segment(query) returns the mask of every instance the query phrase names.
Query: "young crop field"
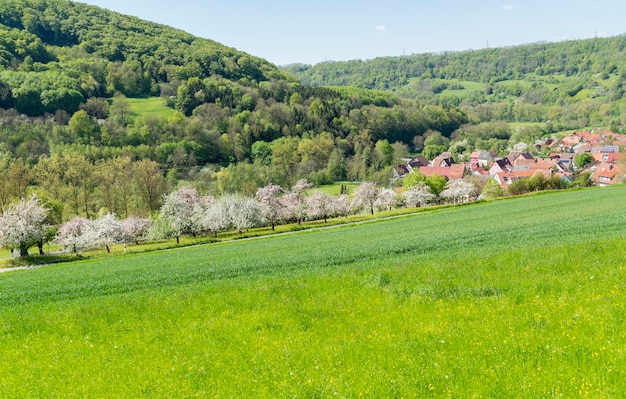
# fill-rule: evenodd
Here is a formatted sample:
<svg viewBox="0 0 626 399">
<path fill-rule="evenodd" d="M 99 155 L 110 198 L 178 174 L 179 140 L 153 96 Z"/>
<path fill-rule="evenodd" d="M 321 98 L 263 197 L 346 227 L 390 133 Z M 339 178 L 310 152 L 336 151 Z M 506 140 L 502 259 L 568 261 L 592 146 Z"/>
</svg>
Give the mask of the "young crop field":
<svg viewBox="0 0 626 399">
<path fill-rule="evenodd" d="M 202 397 L 450 397 L 558 397 L 620 397 L 626 389 L 626 210 L 623 206 L 626 186 L 543 194 L 434 211 L 392 219 L 251 240 L 246 240 L 5 273 L 0 278 L 0 397 L 148 397 L 153 398 Z"/>
</svg>

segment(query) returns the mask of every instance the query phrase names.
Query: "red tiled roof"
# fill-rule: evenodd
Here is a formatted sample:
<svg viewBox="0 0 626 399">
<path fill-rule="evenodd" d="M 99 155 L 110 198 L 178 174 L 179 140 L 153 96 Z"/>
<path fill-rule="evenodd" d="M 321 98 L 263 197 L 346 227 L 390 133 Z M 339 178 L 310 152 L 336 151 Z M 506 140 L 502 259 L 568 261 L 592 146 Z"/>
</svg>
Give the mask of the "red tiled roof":
<svg viewBox="0 0 626 399">
<path fill-rule="evenodd" d="M 598 184 L 607 185 L 612 185 L 616 183 L 615 178 L 617 174 L 624 172 L 624 167 L 612 164 L 602 163 L 597 168 L 593 175 L 592 179 Z"/>
<path fill-rule="evenodd" d="M 428 177 L 432 176 L 434 174 L 445 177 L 449 180 L 455 180 L 462 179 L 464 174 L 465 168 L 465 164 L 454 164 L 448 167 L 443 166 L 430 166 L 420 167 L 419 169 L 421 173 Z"/>
</svg>

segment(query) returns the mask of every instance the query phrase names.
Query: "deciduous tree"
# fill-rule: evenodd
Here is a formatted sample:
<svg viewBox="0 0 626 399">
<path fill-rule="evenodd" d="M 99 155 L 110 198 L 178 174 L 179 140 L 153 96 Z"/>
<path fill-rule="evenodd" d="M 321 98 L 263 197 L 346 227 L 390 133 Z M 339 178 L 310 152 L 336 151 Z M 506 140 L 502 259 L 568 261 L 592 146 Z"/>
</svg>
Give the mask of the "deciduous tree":
<svg viewBox="0 0 626 399">
<path fill-rule="evenodd" d="M 423 182 L 418 182 L 418 183 L 407 188 L 403 191 L 403 195 L 405 199 L 405 203 L 407 207 L 421 207 L 431 203 L 435 200 L 436 196 L 431 192 L 429 187 Z"/>
<path fill-rule="evenodd" d="M 354 192 L 350 208 L 356 210 L 363 209 L 369 211 L 373 216 L 374 212 L 375 203 L 379 193 L 378 188 L 375 183 L 369 182 L 365 182 L 360 185 Z"/>
<path fill-rule="evenodd" d="M 272 230 L 275 230 L 275 225 L 282 216 L 284 212 L 284 206 L 281 201 L 281 197 L 284 193 L 284 188 L 275 184 L 271 183 L 258 189 L 256 195 L 256 199 L 260 205 L 263 217 L 268 220 L 271 226 Z"/>
<path fill-rule="evenodd" d="M 18 203 L 8 206 L 0 216 L 0 246 L 14 248 L 20 250 L 20 256 L 28 256 L 28 249 L 36 244 L 46 236 L 47 226 L 44 224 L 48 215 L 48 210 L 40 202 L 36 196 L 32 196 L 29 200 L 21 199 Z"/>
</svg>

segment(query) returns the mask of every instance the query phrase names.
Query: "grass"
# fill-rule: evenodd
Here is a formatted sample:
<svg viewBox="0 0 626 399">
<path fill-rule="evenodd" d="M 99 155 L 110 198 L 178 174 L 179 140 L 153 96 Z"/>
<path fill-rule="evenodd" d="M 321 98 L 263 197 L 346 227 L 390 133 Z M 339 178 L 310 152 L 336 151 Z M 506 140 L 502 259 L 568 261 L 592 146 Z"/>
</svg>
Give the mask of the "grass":
<svg viewBox="0 0 626 399">
<path fill-rule="evenodd" d="M 10 397 L 560 397 L 619 397 L 626 388 L 626 306 L 623 283 L 626 279 L 626 208 L 615 206 L 626 194 L 626 186 L 522 197 L 325 230 L 104 259 L 0 275 L 0 371 L 0 397 Z"/>
<path fill-rule="evenodd" d="M 359 183 L 351 182 L 337 182 L 337 183 L 326 185 L 319 186 L 318 189 L 326 192 L 334 196 L 337 196 L 341 194 L 341 189 L 342 185 L 347 187 L 349 194 L 354 192 L 360 185 Z"/>
<path fill-rule="evenodd" d="M 127 100 L 131 107 L 133 113 L 137 115 L 148 115 L 146 114 L 156 115 L 167 118 L 172 115 L 176 112 L 173 108 L 167 107 L 164 99 L 160 97 L 150 97 L 146 98 L 128 98 Z"/>
</svg>

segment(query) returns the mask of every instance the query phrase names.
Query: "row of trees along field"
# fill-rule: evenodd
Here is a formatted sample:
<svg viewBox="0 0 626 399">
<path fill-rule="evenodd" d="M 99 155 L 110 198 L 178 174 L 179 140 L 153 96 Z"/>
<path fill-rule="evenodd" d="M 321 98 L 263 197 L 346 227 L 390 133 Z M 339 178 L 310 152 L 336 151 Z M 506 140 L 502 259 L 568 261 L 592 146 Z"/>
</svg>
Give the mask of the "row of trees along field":
<svg viewBox="0 0 626 399">
<path fill-rule="evenodd" d="M 396 57 L 382 57 L 367 61 L 327 62 L 313 66 L 298 64 L 287 66 L 283 70 L 294 75 L 304 84 L 314 86 L 346 86 L 393 91 L 404 97 L 419 99 L 425 103 L 461 106 L 467 112 L 483 121 L 536 122 L 550 121 L 554 129 L 571 129 L 592 125 L 617 126 L 626 121 L 626 107 L 623 101 L 626 72 L 626 35 L 613 37 L 552 43 L 538 43 L 512 47 L 455 52 L 433 53 Z"/>
<path fill-rule="evenodd" d="M 85 216 L 75 216 L 64 221 L 62 199 L 33 195 L 28 201 L 22 197 L 19 201 L 6 204 L 0 214 L 0 246 L 18 250 L 21 256 L 27 256 L 29 247 L 37 245 L 42 256 L 44 243 L 54 242 L 68 251 L 78 252 L 95 248 L 105 248 L 109 252 L 112 245 L 130 242 L 176 238 L 176 243 L 182 235 L 217 235 L 222 232 L 237 231 L 241 234 L 251 228 L 269 226 L 274 230 L 278 223 L 300 223 L 310 220 L 323 220 L 325 224 L 328 218 L 360 213 L 371 213 L 405 207 L 412 208 L 445 203 L 461 203 L 475 200 L 482 194 L 483 198 L 494 198 L 508 194 L 515 195 L 539 190 L 568 188 L 568 184 L 558 176 L 547 177 L 540 173 L 532 177 L 519 180 L 510 185 L 507 194 L 492 180 L 483 188 L 479 181 L 470 177 L 448 183 L 444 177 L 435 175 L 427 177 L 415 170 L 403 179 L 403 192 L 381 187 L 372 182 L 361 183 L 350 196 L 344 189 L 338 197 L 314 188 L 313 184 L 304 179 L 297 181 L 290 189 L 271 183 L 257 189 L 252 197 L 240 193 L 226 194 L 217 197 L 210 194 L 203 194 L 194 187 L 184 186 L 162 196 L 163 203 L 150 219 L 128 215 L 129 202 L 140 197 L 146 201 L 157 200 L 152 196 L 162 192 L 163 183 L 158 172 L 147 175 L 146 170 L 155 167 L 154 161 L 142 161 L 134 165 L 119 157 L 110 168 L 96 170 L 100 178 L 108 182 L 107 189 L 99 193 L 104 205 L 99 211 L 100 217 L 90 213 L 86 201 Z M 60 186 L 54 181 L 48 194 L 65 190 L 74 208 L 74 215 L 78 214 L 79 200 L 87 201 L 89 190 L 85 187 Z M 86 167 L 83 159 L 71 158 L 62 160 L 69 169 Z M 111 211 L 115 206 L 121 206 L 126 213 L 121 220 Z M 588 185 L 589 174 L 574 182 L 575 186 Z M 129 170 L 134 170 L 142 177 L 133 182 L 128 177 Z M 133 183 L 137 193 L 131 191 Z M 67 174 L 78 174 L 75 170 Z"/>
<path fill-rule="evenodd" d="M 236 230 L 241 234 L 245 230 L 262 226 L 271 226 L 273 231 L 276 224 L 291 222 L 301 223 L 306 220 L 324 220 L 325 224 L 328 218 L 362 212 L 373 214 L 375 209 L 382 211 L 394 208 L 427 206 L 441 201 L 458 203 L 475 199 L 480 191 L 479 186 L 469 181 L 455 181 L 445 189 L 445 179 L 440 177 L 426 178 L 415 177 L 407 186 L 402 196 L 392 189 L 380 188 L 374 183 L 363 183 L 350 195 L 333 196 L 323 191 L 312 189 L 313 185 L 305 180 L 299 180 L 289 190 L 272 183 L 258 189 L 254 197 L 237 194 L 228 194 L 217 198 L 211 195 L 201 195 L 196 188 L 183 187 L 163 196 L 163 204 L 153 220 L 132 216 L 121 219 L 109 212 L 100 217 L 93 218 L 76 216 L 65 222 L 60 221 L 58 202 L 41 200 L 35 194 L 28 200 L 23 198 L 16 203 L 9 204 L 0 215 L 0 245 L 18 250 L 21 256 L 27 256 L 29 247 L 37 245 L 42 255 L 44 243 L 53 242 L 69 251 L 78 252 L 94 248 L 106 248 L 109 253 L 111 245 L 150 239 L 176 238 L 177 244 L 181 235 L 207 235 Z"/>
</svg>

